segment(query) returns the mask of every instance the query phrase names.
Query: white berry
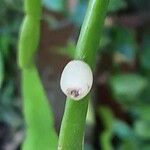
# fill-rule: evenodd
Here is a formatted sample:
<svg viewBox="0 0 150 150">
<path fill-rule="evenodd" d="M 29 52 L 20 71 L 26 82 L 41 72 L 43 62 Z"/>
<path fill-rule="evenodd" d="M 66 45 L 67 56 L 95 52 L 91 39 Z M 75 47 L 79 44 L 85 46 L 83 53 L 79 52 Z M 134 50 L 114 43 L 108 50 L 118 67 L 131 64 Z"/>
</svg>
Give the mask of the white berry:
<svg viewBox="0 0 150 150">
<path fill-rule="evenodd" d="M 74 61 L 70 61 L 65 67 L 62 73 L 60 83 L 61 88 L 64 94 L 68 97 L 73 99 L 74 100 L 79 100 L 86 96 L 89 92 L 92 86 L 93 80 L 93 76 L 92 71 L 88 64 L 80 60 L 72 60 Z"/>
</svg>

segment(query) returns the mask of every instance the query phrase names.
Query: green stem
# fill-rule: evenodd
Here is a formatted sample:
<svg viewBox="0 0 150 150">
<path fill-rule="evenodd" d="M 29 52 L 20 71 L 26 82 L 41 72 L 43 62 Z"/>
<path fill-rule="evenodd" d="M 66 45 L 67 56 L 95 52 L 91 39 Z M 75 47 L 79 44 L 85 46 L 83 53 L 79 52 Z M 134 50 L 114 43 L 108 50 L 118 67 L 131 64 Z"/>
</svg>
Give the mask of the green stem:
<svg viewBox="0 0 150 150">
<path fill-rule="evenodd" d="M 113 145 L 112 147 L 111 141 L 113 134 L 113 127 L 115 119 L 111 110 L 110 109 L 110 108 L 103 106 L 102 105 L 99 109 L 99 114 L 101 119 L 103 123 L 104 129 L 101 135 L 100 136 L 100 141 L 102 149 L 103 150 L 113 150 Z"/>
<path fill-rule="evenodd" d="M 25 140 L 23 144 L 23 150 L 56 150 L 57 146 L 57 136 L 54 129 L 53 122 L 54 124 L 53 115 L 51 109 L 48 103 L 48 100 L 45 93 L 39 77 L 38 72 L 35 66 L 33 66 L 29 68 L 31 69 L 23 69 L 22 74 L 23 100 L 24 98 L 24 114 L 26 122 L 27 129 L 26 132 L 26 136 Z"/>
<path fill-rule="evenodd" d="M 48 103 L 48 100 L 45 93 L 36 68 L 34 60 L 35 54 L 36 51 L 39 43 L 40 33 L 40 21 L 42 8 L 41 5 L 41 0 L 25 0 L 25 15 L 23 23 L 20 34 L 19 43 L 19 56 L 18 54 L 19 65 L 22 70 L 22 93 L 24 102 L 23 104 L 24 110 L 24 114 L 26 125 L 26 135 L 25 140 L 23 144 L 23 150 L 56 150 L 57 146 L 57 136 L 53 126 L 53 117 L 52 112 Z"/>
<path fill-rule="evenodd" d="M 103 24 L 106 13 L 109 0 L 90 0 L 89 6 L 86 15 L 81 31 L 79 39 L 76 50 L 75 59 L 79 59 L 84 61 L 88 63 L 92 68 L 94 68 L 96 61 L 96 56 L 99 45 L 100 38 Z M 86 97 L 79 101 L 74 101 L 70 99 L 67 99 L 64 116 L 63 117 L 60 133 L 59 139 L 58 150 L 82 150 L 83 148 L 84 132 L 85 128 L 85 124 L 87 111 L 89 99 L 89 96 L 86 96 Z"/>
<path fill-rule="evenodd" d="M 39 43 L 40 33 L 40 28 L 41 10 L 42 12 L 41 4 L 41 0 L 26 0 L 24 1 L 25 9 L 25 15 L 21 29 L 19 41 L 18 47 L 19 51 L 18 57 L 18 61 L 20 68 L 28 68 L 33 65 L 34 61 L 34 56 L 37 49 Z"/>
</svg>

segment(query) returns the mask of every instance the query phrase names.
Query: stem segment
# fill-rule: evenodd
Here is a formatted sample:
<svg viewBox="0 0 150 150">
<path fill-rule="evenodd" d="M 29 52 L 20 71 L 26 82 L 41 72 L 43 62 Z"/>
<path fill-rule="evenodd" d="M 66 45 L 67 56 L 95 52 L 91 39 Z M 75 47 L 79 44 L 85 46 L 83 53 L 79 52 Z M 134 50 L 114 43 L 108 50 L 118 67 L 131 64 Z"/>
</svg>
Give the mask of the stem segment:
<svg viewBox="0 0 150 150">
<path fill-rule="evenodd" d="M 21 29 L 18 46 L 19 51 L 18 56 L 18 63 L 20 68 L 23 69 L 27 68 L 32 67 L 33 63 L 34 65 L 34 61 L 35 53 L 36 53 L 39 42 L 40 34 L 40 23 L 42 7 L 41 6 L 42 0 L 24 0 L 25 14 L 25 15 Z"/>
<path fill-rule="evenodd" d="M 86 14 L 84 22 L 82 26 L 81 31 L 77 45 L 76 50 L 75 59 L 79 59 L 84 61 L 89 64 L 92 68 L 94 68 L 96 61 L 96 56 L 99 45 L 100 38 L 103 24 L 106 13 L 109 0 L 90 0 L 89 6 Z M 83 148 L 83 144 L 85 125 L 86 117 L 89 99 L 89 95 L 79 101 L 74 101 L 70 99 L 67 99 L 64 116 L 63 117 L 60 133 L 59 139 L 58 150 L 82 150 Z"/>
<path fill-rule="evenodd" d="M 23 105 L 24 107 L 24 115 L 26 123 L 26 134 L 25 141 L 24 141 L 22 149 L 25 150 L 56 150 L 57 146 L 57 136 L 54 129 L 53 122 L 53 117 L 51 109 L 48 103 L 48 100 L 44 91 L 44 89 L 40 80 L 39 76 L 34 60 L 35 53 L 37 49 L 39 43 L 40 33 L 40 21 L 42 8 L 41 5 L 41 1 L 43 0 L 26 0 L 24 1 L 25 11 L 25 15 L 23 23 L 20 34 L 19 43 L 18 45 L 19 49 L 18 60 L 19 65 L 22 70 L 22 93 L 24 101 Z"/>
</svg>

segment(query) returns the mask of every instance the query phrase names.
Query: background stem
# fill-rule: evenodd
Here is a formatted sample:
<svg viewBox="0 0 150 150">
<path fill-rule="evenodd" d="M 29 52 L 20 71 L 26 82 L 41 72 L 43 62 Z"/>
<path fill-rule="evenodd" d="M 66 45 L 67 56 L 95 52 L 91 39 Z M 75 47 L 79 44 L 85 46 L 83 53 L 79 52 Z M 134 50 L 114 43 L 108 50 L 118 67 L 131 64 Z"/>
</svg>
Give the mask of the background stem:
<svg viewBox="0 0 150 150">
<path fill-rule="evenodd" d="M 57 146 L 57 135 L 54 129 L 54 124 L 53 115 L 47 99 L 46 95 L 39 77 L 38 72 L 35 66 L 31 67 L 33 68 L 27 69 L 23 69 L 22 74 L 22 82 L 24 105 L 24 115 L 26 122 L 27 128 L 26 133 L 26 137 L 23 146 L 23 150 L 56 150 Z"/>
<path fill-rule="evenodd" d="M 106 13 L 109 0 L 90 0 L 89 6 L 86 15 L 81 31 L 79 39 L 76 50 L 75 59 L 79 59 L 84 61 L 89 64 L 92 68 L 94 68 L 96 60 L 97 49 L 98 49 L 101 33 L 104 20 Z M 85 123 L 88 105 L 89 99 L 89 95 L 79 101 L 74 101 L 70 99 L 67 99 L 64 116 L 63 117 L 60 133 L 59 140 L 58 150 L 82 150 L 83 148 L 83 140 L 85 127 Z"/>
<path fill-rule="evenodd" d="M 57 146 L 57 135 L 54 128 L 54 124 L 53 115 L 50 107 L 48 103 L 48 100 L 44 91 L 44 89 L 40 80 L 38 72 L 34 61 L 35 53 L 36 53 L 39 42 L 40 34 L 40 23 L 42 6 L 41 5 L 41 0 L 26 0 L 24 1 L 25 11 L 25 15 L 23 23 L 20 34 L 19 43 L 19 51 L 18 60 L 19 65 L 22 70 L 22 88 L 23 102 L 24 114 L 26 125 L 26 134 L 25 141 L 24 141 L 22 149 L 25 150 L 56 150 Z"/>
</svg>

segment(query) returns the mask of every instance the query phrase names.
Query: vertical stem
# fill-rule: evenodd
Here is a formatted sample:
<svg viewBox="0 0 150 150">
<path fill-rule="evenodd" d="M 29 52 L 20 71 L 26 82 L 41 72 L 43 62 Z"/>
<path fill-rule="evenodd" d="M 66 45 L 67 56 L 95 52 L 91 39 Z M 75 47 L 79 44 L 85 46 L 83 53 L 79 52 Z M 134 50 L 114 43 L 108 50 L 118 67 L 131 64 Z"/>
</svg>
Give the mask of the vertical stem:
<svg viewBox="0 0 150 150">
<path fill-rule="evenodd" d="M 27 68 L 31 67 L 34 63 L 34 56 L 37 49 L 39 43 L 40 33 L 40 23 L 42 7 L 41 6 L 41 0 L 24 0 L 25 14 L 25 15 L 21 29 L 19 41 L 18 46 L 19 51 L 18 56 L 18 61 L 20 68 L 24 69 Z"/>
<path fill-rule="evenodd" d="M 41 82 L 39 76 L 34 60 L 34 56 L 37 49 L 39 43 L 40 33 L 40 23 L 42 7 L 41 6 L 41 0 L 26 0 L 24 1 L 25 11 L 25 15 L 23 23 L 20 34 L 19 43 L 19 52 L 18 57 L 19 65 L 22 70 L 22 93 L 24 102 L 23 104 L 24 110 L 24 114 L 26 125 L 26 135 L 25 140 L 23 144 L 23 150 L 56 150 L 57 144 L 57 136 L 54 129 L 53 124 L 53 116 L 45 93 Z"/>
<path fill-rule="evenodd" d="M 25 140 L 23 144 L 23 150 L 56 150 L 57 146 L 57 136 L 54 129 L 53 123 L 54 121 L 52 112 L 48 103 L 48 100 L 45 93 L 39 77 L 38 72 L 35 66 L 31 67 L 33 68 L 27 69 L 23 69 L 22 74 L 22 86 L 24 103 L 24 115 L 26 123 L 27 128 L 26 131 L 26 136 Z"/>
<path fill-rule="evenodd" d="M 81 31 L 77 45 L 76 50 L 75 59 L 79 59 L 84 61 L 89 64 L 92 68 L 94 68 L 96 60 L 96 56 L 99 44 L 102 28 L 107 9 L 108 4 L 109 0 L 90 0 L 89 6 L 86 14 L 84 22 L 82 26 Z M 89 99 L 89 95 L 79 101 L 74 101 L 70 99 L 67 99 L 64 116 L 63 117 L 60 133 L 59 139 L 58 150 L 82 150 L 83 148 L 83 141 L 84 137 L 85 123 L 88 105 Z"/>
</svg>

